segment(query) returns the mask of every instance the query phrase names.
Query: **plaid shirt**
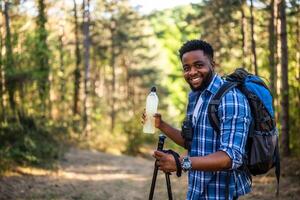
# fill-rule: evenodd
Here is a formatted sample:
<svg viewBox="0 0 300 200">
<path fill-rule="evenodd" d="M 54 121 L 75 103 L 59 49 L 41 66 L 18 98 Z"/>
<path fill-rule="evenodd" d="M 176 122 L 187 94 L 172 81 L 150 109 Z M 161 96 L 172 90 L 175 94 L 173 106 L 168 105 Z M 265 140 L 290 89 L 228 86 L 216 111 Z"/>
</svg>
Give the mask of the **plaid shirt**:
<svg viewBox="0 0 300 200">
<path fill-rule="evenodd" d="M 251 119 L 250 107 L 245 97 L 241 92 L 234 88 L 224 95 L 218 109 L 218 116 L 220 120 L 220 135 L 215 132 L 210 124 L 207 113 L 208 103 L 224 82 L 219 75 L 215 75 L 209 86 L 203 92 L 197 91 L 189 93 L 189 101 L 187 109 L 187 115 L 192 117 L 198 99 L 201 98 L 202 100 L 198 113 L 195 113 L 196 119 L 194 122 L 193 127 L 194 132 L 191 150 L 188 154 L 192 157 L 199 156 L 205 156 L 213 153 L 217 151 L 222 151 L 227 153 L 232 160 L 232 164 L 230 172 L 229 187 L 229 199 L 234 199 L 251 191 L 251 180 L 244 171 L 236 170 L 242 164 L 242 160 L 245 150 L 245 144 Z M 210 199 L 211 200 L 226 199 L 227 177 L 228 171 L 217 171 L 209 172 L 205 171 L 191 170 L 188 176 L 188 188 L 187 199 L 190 200 Z"/>
</svg>

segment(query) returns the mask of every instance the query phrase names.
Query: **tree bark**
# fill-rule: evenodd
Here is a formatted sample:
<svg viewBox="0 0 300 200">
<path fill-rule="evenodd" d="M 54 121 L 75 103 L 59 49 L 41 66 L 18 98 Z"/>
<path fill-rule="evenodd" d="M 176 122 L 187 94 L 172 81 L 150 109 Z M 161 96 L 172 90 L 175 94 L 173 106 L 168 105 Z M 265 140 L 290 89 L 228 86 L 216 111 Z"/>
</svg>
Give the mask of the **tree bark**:
<svg viewBox="0 0 300 200">
<path fill-rule="evenodd" d="M 254 71 L 255 75 L 258 75 L 257 58 L 256 51 L 256 42 L 254 37 L 255 33 L 254 28 L 254 24 L 253 7 L 253 0 L 251 0 L 250 3 L 250 16 L 251 32 L 251 47 L 253 59 Z"/>
<path fill-rule="evenodd" d="M 74 73 L 74 89 L 73 108 L 73 113 L 74 115 L 79 114 L 79 98 L 80 84 L 80 80 L 81 76 L 80 72 L 81 56 L 79 42 L 79 29 L 78 20 L 77 9 L 76 0 L 73 0 L 74 6 L 74 15 L 75 33 L 75 57 L 76 61 Z"/>
<path fill-rule="evenodd" d="M 112 80 L 111 85 L 112 89 L 111 94 L 111 105 L 110 103 L 111 110 L 110 114 L 111 118 L 111 125 L 110 129 L 111 133 L 114 133 L 115 123 L 116 112 L 115 109 L 116 97 L 115 99 L 116 81 L 115 63 L 116 57 L 115 48 L 115 35 L 116 23 L 112 18 L 111 28 L 110 26 L 111 38 L 111 57 L 110 64 L 112 68 Z"/>
<path fill-rule="evenodd" d="M 5 41 L 6 57 L 4 67 L 6 77 L 5 78 L 5 85 L 8 92 L 9 103 L 11 108 L 14 113 L 15 111 L 16 103 L 14 98 L 15 94 L 15 81 L 13 80 L 14 72 L 14 62 L 12 46 L 11 37 L 10 21 L 9 10 L 9 4 L 11 4 L 7 1 L 4 1 L 4 10 L 5 26 L 6 34 Z"/>
<path fill-rule="evenodd" d="M 65 72 L 64 55 L 64 45 L 63 41 L 64 33 L 64 27 L 61 27 L 61 32 L 59 36 L 59 54 L 60 72 L 61 76 L 60 77 L 60 91 L 61 95 L 60 102 L 60 109 L 62 113 L 65 113 L 65 102 L 66 98 L 65 97 L 66 93 L 66 89 L 65 84 L 66 86 L 65 76 Z"/>
<path fill-rule="evenodd" d="M 247 47 L 246 32 L 247 20 L 245 15 L 244 6 L 246 1 L 244 0 L 243 0 L 241 4 L 241 13 L 242 17 L 241 22 L 241 27 L 242 43 L 242 63 L 243 67 L 248 68 L 247 65 L 246 59 L 247 57 Z"/>
<path fill-rule="evenodd" d="M 296 46 L 297 50 L 296 57 L 296 61 L 298 68 L 296 71 L 299 73 L 297 74 L 296 75 L 296 79 L 298 82 L 297 93 L 298 99 L 297 103 L 298 102 L 297 106 L 299 109 L 300 105 L 300 45 L 299 47 L 300 41 L 300 20 L 298 20 L 297 21 L 296 32 L 297 44 Z M 297 12 L 296 16 L 300 19 L 300 4 L 297 4 Z"/>
<path fill-rule="evenodd" d="M 41 110 L 44 116 L 46 115 L 46 111 L 48 98 L 50 89 L 49 78 L 49 73 L 50 69 L 49 64 L 49 49 L 47 43 L 47 38 L 48 34 L 46 28 L 46 24 L 47 20 L 45 12 L 45 4 L 44 0 L 38 0 L 38 6 L 37 27 L 37 34 L 36 49 L 37 53 L 36 57 L 37 61 L 37 65 L 39 68 L 40 76 L 41 76 L 38 82 L 39 90 L 41 101 Z"/>
<path fill-rule="evenodd" d="M 3 66 L 3 60 L 2 51 L 3 47 L 2 26 L 3 26 L 2 21 L 2 16 L 0 16 L 1 17 L 0 23 L 1 21 L 0 28 L 0 60 L 0 109 L 1 107 L 0 120 L 1 122 L 5 120 L 5 114 L 4 97 L 5 79 L 4 75 Z"/>
<path fill-rule="evenodd" d="M 84 80 L 84 114 L 83 118 L 84 126 L 84 132 L 86 136 L 90 131 L 89 120 L 89 116 L 90 108 L 89 110 L 90 104 L 89 100 L 90 86 L 90 59 L 90 37 L 89 33 L 90 19 L 90 10 L 89 12 L 90 1 L 88 0 L 84 0 L 83 3 L 83 31 L 84 39 L 83 43 L 84 47 L 84 67 L 85 71 Z"/>
<path fill-rule="evenodd" d="M 270 83 L 270 88 L 274 98 L 278 97 L 277 96 L 276 88 L 277 72 L 277 66 L 275 54 L 276 54 L 277 41 L 276 38 L 277 40 L 276 34 L 277 36 L 276 26 L 276 22 L 275 13 L 277 9 L 275 9 L 277 5 L 277 4 L 276 0 L 271 0 L 269 7 L 270 18 L 269 19 L 269 55 Z"/>
<path fill-rule="evenodd" d="M 289 156 L 290 154 L 289 141 L 289 102 L 288 104 L 289 96 L 288 71 L 288 51 L 287 40 L 286 19 L 286 5 L 285 0 L 281 0 L 279 4 L 279 9 L 281 24 L 280 32 L 281 50 L 281 75 L 282 73 L 281 81 L 282 85 L 281 90 L 282 99 L 281 97 L 281 114 L 282 112 L 281 121 L 281 146 L 282 152 L 284 156 Z"/>
</svg>

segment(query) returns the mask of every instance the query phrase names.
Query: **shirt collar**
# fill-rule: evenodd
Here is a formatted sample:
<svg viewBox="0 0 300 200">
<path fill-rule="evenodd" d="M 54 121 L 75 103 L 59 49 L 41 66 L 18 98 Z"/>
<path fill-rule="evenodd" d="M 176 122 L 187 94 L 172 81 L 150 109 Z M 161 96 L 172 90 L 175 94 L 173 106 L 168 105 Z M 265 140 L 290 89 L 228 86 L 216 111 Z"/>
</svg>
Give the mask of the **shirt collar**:
<svg viewBox="0 0 300 200">
<path fill-rule="evenodd" d="M 191 99 L 192 98 L 196 98 L 196 100 L 198 96 L 203 92 L 207 91 L 213 94 L 216 94 L 218 90 L 224 81 L 223 80 L 220 76 L 215 73 L 210 84 L 209 84 L 207 88 L 202 91 L 191 91 L 189 95 Z"/>
<path fill-rule="evenodd" d="M 208 91 L 213 94 L 216 94 L 218 90 L 224 81 L 222 79 L 219 75 L 215 74 L 211 82 L 205 90 Z"/>
</svg>

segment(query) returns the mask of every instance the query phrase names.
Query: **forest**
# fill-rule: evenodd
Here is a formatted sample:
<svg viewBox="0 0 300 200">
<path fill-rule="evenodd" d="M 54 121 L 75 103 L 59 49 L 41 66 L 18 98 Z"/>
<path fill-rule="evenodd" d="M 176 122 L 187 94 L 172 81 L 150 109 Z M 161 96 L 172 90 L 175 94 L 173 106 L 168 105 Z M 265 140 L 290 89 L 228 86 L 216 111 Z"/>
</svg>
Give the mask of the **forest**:
<svg viewBox="0 0 300 200">
<path fill-rule="evenodd" d="M 183 79 L 182 68 L 178 54 L 178 50 L 185 41 L 200 38 L 211 43 L 215 51 L 216 71 L 222 75 L 228 74 L 238 67 L 242 67 L 264 79 L 272 91 L 276 113 L 277 126 L 280 134 L 280 150 L 282 157 L 299 157 L 300 151 L 300 0 L 203 0 L 198 3 L 175 7 L 145 14 L 127 0 L 0 0 L 0 169 L 1 173 L 17 165 L 50 167 L 63 156 L 68 147 L 75 146 L 116 154 L 126 154 L 134 156 L 147 154 L 156 144 L 157 136 L 142 133 L 141 115 L 145 107 L 145 101 L 151 86 L 156 85 L 159 98 L 159 112 L 176 127 L 180 127 L 185 115 L 188 94 L 190 89 Z M 181 151 L 177 145 L 169 143 L 170 147 Z"/>
</svg>

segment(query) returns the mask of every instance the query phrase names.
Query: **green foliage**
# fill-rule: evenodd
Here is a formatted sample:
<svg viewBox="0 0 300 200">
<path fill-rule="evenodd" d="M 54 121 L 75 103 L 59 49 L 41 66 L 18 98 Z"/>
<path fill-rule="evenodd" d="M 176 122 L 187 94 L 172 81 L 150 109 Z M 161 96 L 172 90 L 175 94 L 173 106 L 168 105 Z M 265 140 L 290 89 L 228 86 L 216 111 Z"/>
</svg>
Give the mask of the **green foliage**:
<svg viewBox="0 0 300 200">
<path fill-rule="evenodd" d="M 141 147 L 145 147 L 146 145 L 153 144 L 155 138 L 155 134 L 149 134 L 143 133 L 143 128 L 141 122 L 141 116 L 137 115 L 132 118 L 124 122 L 123 129 L 127 137 L 127 143 L 125 153 L 132 155 L 136 155 L 140 153 L 141 153 Z"/>
<path fill-rule="evenodd" d="M 124 132 L 127 136 L 127 140 L 128 139 L 125 153 L 133 155 L 135 155 L 139 153 L 140 148 L 142 145 L 144 141 L 144 134 L 142 133 L 141 126 L 140 124 L 137 124 L 137 122 L 136 118 L 134 118 L 124 123 L 124 129 L 123 127 Z"/>
<path fill-rule="evenodd" d="M 60 133 L 55 134 L 50 130 L 54 130 L 62 132 L 67 130 L 62 129 L 60 130 L 54 127 L 49 127 L 43 126 L 41 121 L 33 118 L 33 117 L 22 114 L 18 114 L 18 118 L 10 118 L 5 122 L 1 122 L 0 131 L 0 151 L 1 157 L 4 162 L 0 163 L 0 169 L 5 169 L 6 165 L 10 163 L 15 163 L 23 165 L 36 165 L 40 166 L 51 167 L 53 163 L 59 156 L 62 151 L 59 142 Z"/>
<path fill-rule="evenodd" d="M 168 106 L 168 110 L 172 112 L 167 113 L 170 117 L 171 121 L 177 123 L 181 121 L 184 117 L 187 100 L 187 94 L 189 90 L 188 86 L 185 82 L 182 75 L 182 68 L 180 60 L 178 56 L 178 50 L 182 44 L 184 42 L 189 39 L 197 38 L 199 34 L 197 29 L 189 24 L 188 20 L 189 16 L 195 14 L 195 10 L 189 4 L 188 6 L 184 6 L 157 12 L 153 13 L 149 18 L 153 27 L 157 37 L 162 47 L 161 52 L 164 62 L 161 67 L 162 75 L 163 73 L 162 86 L 167 89 L 167 93 L 162 99 Z"/>
<path fill-rule="evenodd" d="M 1 55 L 1 98 L 0 154 L 1 153 L 0 165 L 4 166 L 12 161 L 22 164 L 43 164 L 47 159 L 54 160 L 59 156 L 60 143 L 56 142 L 61 132 L 68 132 L 65 127 L 69 127 L 89 145 L 104 151 L 111 151 L 112 147 L 133 155 L 138 154 L 146 146 L 155 148 L 158 134 L 150 135 L 142 133 L 140 118 L 149 89 L 153 85 L 158 86 L 159 110 L 165 120 L 178 128 L 184 117 L 187 103 L 187 95 L 190 90 L 183 77 L 181 63 L 177 52 L 183 42 L 200 37 L 211 42 L 215 50 L 215 58 L 218 65 L 217 71 L 222 74 L 231 72 L 234 68 L 244 63 L 248 69 L 251 65 L 251 53 L 249 17 L 249 9 L 247 1 L 243 1 L 246 20 L 245 34 L 246 38 L 245 54 L 243 55 L 241 29 L 241 4 L 237 1 L 223 1 L 211 0 L 192 5 L 182 6 L 154 12 L 148 16 L 143 16 L 130 6 L 129 1 L 91 1 L 90 42 L 90 97 L 89 108 L 91 136 L 81 135 L 83 106 L 83 79 L 84 71 L 81 61 L 78 72 L 80 80 L 76 83 L 73 76 L 77 59 L 82 60 L 83 53 L 81 47 L 79 54 L 75 54 L 74 24 L 70 4 L 62 5 L 59 1 L 43 4 L 47 1 L 40 0 L 34 2 L 37 16 L 21 8 L 23 1 L 11 5 L 9 12 L 11 35 L 6 36 L 6 26 L 2 22 L 0 47 Z M 292 0 L 288 6 L 287 11 L 289 58 L 289 89 L 291 145 L 292 151 L 297 152 L 300 148 L 300 141 L 298 135 L 299 125 L 299 54 L 299 2 Z M 268 59 L 268 20 L 270 16 L 267 8 L 254 5 L 256 47 L 259 74 L 268 79 L 270 75 L 270 65 Z M 72 112 L 74 100 L 74 86 L 79 86 L 78 112 L 75 116 Z M 166 148 L 184 151 L 170 140 L 166 140 Z M 81 5 L 77 5 L 80 24 L 82 19 Z M 16 105 L 15 113 L 9 104 L 13 99 Z M 17 115 L 16 110 L 24 110 L 28 115 Z M 115 130 L 111 132 L 112 115 L 114 116 Z M 79 26 L 79 41 L 83 41 L 83 36 Z M 10 83 L 3 87 L 4 82 Z M 277 112 L 281 113 L 280 107 Z"/>
</svg>

